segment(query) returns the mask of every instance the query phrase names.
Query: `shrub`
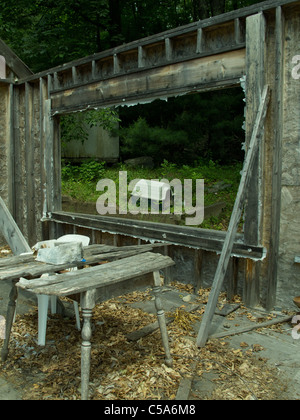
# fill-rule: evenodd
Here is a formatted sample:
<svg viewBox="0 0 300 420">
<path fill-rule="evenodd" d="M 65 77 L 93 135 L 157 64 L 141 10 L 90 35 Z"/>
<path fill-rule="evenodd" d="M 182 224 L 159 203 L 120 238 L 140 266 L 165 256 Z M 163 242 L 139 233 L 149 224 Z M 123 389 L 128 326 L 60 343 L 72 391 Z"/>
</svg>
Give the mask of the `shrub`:
<svg viewBox="0 0 300 420">
<path fill-rule="evenodd" d="M 160 165 L 163 161 L 163 159 L 181 162 L 185 146 L 188 141 L 188 134 L 182 130 L 174 130 L 166 128 L 154 127 L 150 127 L 145 118 L 140 118 L 127 128 L 123 128 L 120 132 L 122 142 L 121 147 L 122 156 L 125 158 L 140 156 L 148 156 L 152 157 L 156 165 Z"/>
<path fill-rule="evenodd" d="M 104 177 L 105 173 L 105 162 L 88 161 L 83 163 L 79 166 L 77 165 L 73 165 L 70 163 L 65 164 L 62 168 L 62 180 L 71 180 L 75 181 L 77 180 L 84 183 L 89 183 L 97 181 Z"/>
</svg>

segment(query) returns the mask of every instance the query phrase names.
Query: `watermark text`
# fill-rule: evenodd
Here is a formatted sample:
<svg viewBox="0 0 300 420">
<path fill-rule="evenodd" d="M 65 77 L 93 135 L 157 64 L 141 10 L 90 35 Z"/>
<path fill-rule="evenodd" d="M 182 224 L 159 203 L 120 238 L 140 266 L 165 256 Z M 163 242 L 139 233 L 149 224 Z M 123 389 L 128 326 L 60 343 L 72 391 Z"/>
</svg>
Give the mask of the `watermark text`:
<svg viewBox="0 0 300 420">
<path fill-rule="evenodd" d="M 109 214 L 114 215 L 118 214 L 125 215 L 129 213 L 134 215 L 141 214 L 166 214 L 185 215 L 185 223 L 187 226 L 200 225 L 204 219 L 204 179 L 186 179 L 182 182 L 178 179 L 169 180 L 165 179 L 160 180 L 156 179 L 148 180 L 135 179 L 128 183 L 127 172 L 120 170 L 118 188 L 114 181 L 108 178 L 100 180 L 97 185 L 96 190 L 101 192 L 96 204 L 97 212 L 101 215 Z M 117 205 L 117 194 L 119 204 Z"/>
<path fill-rule="evenodd" d="M 292 75 L 293 79 L 298 80 L 300 79 L 300 55 L 295 55 L 292 59 L 292 64 L 296 64 L 295 65 L 292 69 Z"/>
</svg>

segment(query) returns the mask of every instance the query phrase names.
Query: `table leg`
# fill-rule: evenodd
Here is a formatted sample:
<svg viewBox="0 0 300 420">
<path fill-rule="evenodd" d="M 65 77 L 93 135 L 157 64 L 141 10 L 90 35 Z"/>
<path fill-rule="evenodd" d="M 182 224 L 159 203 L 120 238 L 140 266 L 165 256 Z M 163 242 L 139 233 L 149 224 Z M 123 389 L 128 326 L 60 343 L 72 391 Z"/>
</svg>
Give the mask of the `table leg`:
<svg viewBox="0 0 300 420">
<path fill-rule="evenodd" d="M 18 289 L 15 284 L 18 282 L 13 282 L 9 297 L 9 301 L 7 310 L 6 325 L 5 334 L 5 338 L 3 346 L 1 353 L 1 359 L 3 362 L 7 360 L 9 349 L 9 343 L 11 331 L 15 313 L 17 297 L 18 297 Z"/>
<path fill-rule="evenodd" d="M 166 357 L 165 362 L 167 366 L 172 367 L 173 363 L 170 351 L 168 334 L 166 325 L 165 314 L 163 309 L 161 300 L 160 296 L 161 292 L 161 283 L 160 276 L 158 271 L 153 272 L 154 282 L 154 286 L 153 290 L 155 298 L 155 306 L 156 308 L 158 321 L 160 329 L 164 348 Z"/>
<path fill-rule="evenodd" d="M 81 306 L 83 318 L 82 336 L 81 353 L 81 400 L 88 400 L 89 388 L 90 369 L 91 351 L 91 342 L 90 342 L 92 334 L 91 321 L 92 315 L 92 311 L 95 305 L 95 289 L 90 291 L 86 291 L 81 294 Z"/>
</svg>

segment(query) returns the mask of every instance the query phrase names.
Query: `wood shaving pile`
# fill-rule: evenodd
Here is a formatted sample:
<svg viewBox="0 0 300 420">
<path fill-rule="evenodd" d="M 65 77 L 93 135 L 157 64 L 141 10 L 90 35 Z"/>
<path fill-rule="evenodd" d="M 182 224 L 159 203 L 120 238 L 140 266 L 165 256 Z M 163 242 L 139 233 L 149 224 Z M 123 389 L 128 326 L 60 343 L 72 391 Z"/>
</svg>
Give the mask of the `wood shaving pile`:
<svg viewBox="0 0 300 420">
<path fill-rule="evenodd" d="M 205 348 L 199 350 L 195 344 L 195 333 L 191 327 L 194 320 L 201 320 L 202 308 L 192 314 L 179 307 L 175 314 L 175 321 L 168 326 L 171 350 L 174 361 L 173 368 L 167 367 L 164 363 L 164 353 L 159 330 L 142 338 L 136 342 L 129 341 L 126 335 L 156 321 L 156 316 L 128 306 L 130 302 L 147 300 L 151 298 L 149 291 L 135 293 L 97 305 L 94 311 L 93 322 L 90 398 L 97 400 L 158 400 L 162 399 L 174 400 L 181 380 L 185 377 L 201 378 L 203 374 L 214 371 L 215 375 L 213 392 L 206 399 L 275 399 L 280 387 L 277 372 L 269 368 L 265 360 L 257 356 L 258 348 L 248 348 L 246 343 L 239 349 L 234 351 L 223 341 L 209 341 Z M 80 399 L 80 387 L 81 337 L 75 326 L 75 319 L 69 319 L 56 315 L 51 315 L 47 327 L 47 345 L 43 348 L 36 345 L 38 318 L 37 311 L 17 318 L 13 328 L 8 361 L 0 364 L 1 375 L 23 389 L 23 399 L 42 400 L 62 399 L 67 400 Z M 199 291 L 201 301 L 207 301 L 209 289 Z M 191 399 L 200 399 L 192 388 Z"/>
<path fill-rule="evenodd" d="M 286 384 L 280 380 L 277 370 L 267 365 L 267 360 L 259 356 L 259 352 L 264 348 L 257 343 L 250 348 L 247 343 L 241 341 L 241 348 L 233 350 L 225 341 L 213 340 L 208 342 L 205 348 L 201 349 L 201 353 L 202 361 L 197 365 L 196 372 L 198 379 L 209 373 L 213 373 L 213 378 L 214 388 L 211 394 L 207 399 L 220 400 L 273 400 L 280 399 L 287 388 Z M 192 393 L 192 398 L 198 399 L 197 392 Z"/>
</svg>

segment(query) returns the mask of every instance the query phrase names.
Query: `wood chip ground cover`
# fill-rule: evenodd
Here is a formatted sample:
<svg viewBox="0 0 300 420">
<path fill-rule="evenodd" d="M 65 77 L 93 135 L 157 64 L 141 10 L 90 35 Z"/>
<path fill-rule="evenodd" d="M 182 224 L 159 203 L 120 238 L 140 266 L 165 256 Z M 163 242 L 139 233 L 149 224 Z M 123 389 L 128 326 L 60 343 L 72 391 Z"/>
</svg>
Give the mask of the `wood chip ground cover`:
<svg viewBox="0 0 300 420">
<path fill-rule="evenodd" d="M 203 308 L 191 313 L 185 312 L 185 304 L 175 312 L 174 322 L 168 325 L 171 350 L 175 363 L 171 369 L 164 364 L 164 353 L 159 330 L 135 342 L 129 341 L 126 335 L 155 321 L 156 316 L 128 306 L 132 302 L 151 299 L 151 294 L 147 291 L 134 293 L 96 306 L 93 317 L 94 327 L 92 339 L 91 382 L 91 399 L 108 400 L 174 400 L 182 377 L 189 377 L 201 384 L 201 377 L 213 372 L 213 390 L 205 399 L 278 399 L 285 386 L 281 381 L 276 370 L 269 367 L 266 360 L 259 356 L 260 345 L 250 347 L 241 340 L 241 349 L 233 350 L 225 341 L 219 340 L 209 341 L 205 348 L 199 350 L 195 344 L 195 333 L 191 325 L 196 320 L 201 320 Z M 37 310 L 31 313 L 17 318 L 12 331 L 9 360 L 0 364 L 1 375 L 23 390 L 23 399 L 27 400 L 80 399 L 80 350 L 81 340 L 80 333 L 75 328 L 74 318 L 67 319 L 57 315 L 50 316 L 47 329 L 47 345 L 43 348 L 36 345 L 37 329 Z M 199 290 L 199 302 L 204 304 L 207 300 L 209 289 Z M 203 397 L 192 388 L 190 398 L 195 400 Z M 182 290 L 191 291 L 190 286 L 182 285 Z M 220 307 L 226 296 L 220 295 Z"/>
</svg>

